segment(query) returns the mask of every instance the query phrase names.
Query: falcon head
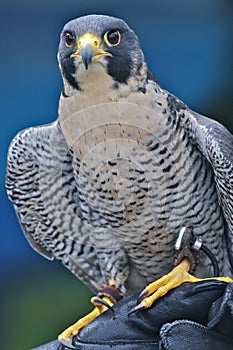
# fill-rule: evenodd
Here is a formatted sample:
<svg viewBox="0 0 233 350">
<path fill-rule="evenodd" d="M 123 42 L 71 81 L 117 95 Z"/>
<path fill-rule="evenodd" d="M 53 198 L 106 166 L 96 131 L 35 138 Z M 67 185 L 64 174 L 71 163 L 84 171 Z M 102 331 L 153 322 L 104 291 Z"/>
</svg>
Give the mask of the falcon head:
<svg viewBox="0 0 233 350">
<path fill-rule="evenodd" d="M 143 54 L 137 37 L 135 34 L 123 20 L 109 16 L 99 15 L 89 15 L 72 20 L 64 26 L 61 34 L 58 55 L 58 59 L 63 78 L 65 84 L 69 84 L 73 89 L 82 90 L 81 86 L 83 81 L 89 79 L 97 79 L 102 78 L 104 74 L 111 78 L 114 84 L 127 84 L 129 79 L 134 76 L 139 76 L 146 73 L 147 75 L 147 70 Z"/>
</svg>

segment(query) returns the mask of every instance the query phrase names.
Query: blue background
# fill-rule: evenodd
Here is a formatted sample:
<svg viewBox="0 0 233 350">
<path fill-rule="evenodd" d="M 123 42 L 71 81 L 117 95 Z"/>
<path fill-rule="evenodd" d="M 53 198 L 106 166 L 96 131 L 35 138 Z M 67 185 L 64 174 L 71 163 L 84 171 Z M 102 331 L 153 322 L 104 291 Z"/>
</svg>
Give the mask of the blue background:
<svg viewBox="0 0 233 350">
<path fill-rule="evenodd" d="M 232 22 L 233 8 L 231 0 L 197 0 L 193 1 L 181 0 L 108 1 L 94 0 L 66 0 L 14 1 L 0 0 L 0 84 L 1 144 L 0 163 L 1 191 L 0 202 L 1 230 L 0 241 L 1 301 L 4 323 L 1 336 L 2 349 L 25 350 L 54 338 L 65 327 L 92 308 L 88 303 L 91 293 L 64 268 L 55 262 L 49 262 L 33 251 L 25 239 L 17 221 L 13 208 L 6 195 L 4 184 L 7 151 L 10 141 L 18 131 L 31 126 L 51 122 L 57 118 L 57 106 L 62 83 L 56 59 L 60 31 L 67 21 L 85 14 L 94 13 L 107 14 L 123 18 L 138 34 L 150 69 L 164 88 L 175 94 L 196 111 L 219 120 L 232 131 L 233 123 L 231 114 L 233 101 L 232 90 L 232 58 L 233 54 L 232 39 Z"/>
</svg>

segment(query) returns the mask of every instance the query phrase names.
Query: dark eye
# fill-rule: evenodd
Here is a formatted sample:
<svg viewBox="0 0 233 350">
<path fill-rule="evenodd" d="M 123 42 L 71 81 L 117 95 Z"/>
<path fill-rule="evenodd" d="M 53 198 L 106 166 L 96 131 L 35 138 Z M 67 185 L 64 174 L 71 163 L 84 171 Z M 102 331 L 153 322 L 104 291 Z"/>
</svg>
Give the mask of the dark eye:
<svg viewBox="0 0 233 350">
<path fill-rule="evenodd" d="M 120 34 L 118 30 L 111 30 L 107 32 L 104 36 L 104 38 L 106 42 L 109 46 L 114 46 L 119 44 L 120 40 Z"/>
<path fill-rule="evenodd" d="M 74 43 L 75 42 L 75 38 L 72 33 L 68 32 L 66 32 L 65 35 L 65 43 L 67 47 L 71 47 Z"/>
</svg>

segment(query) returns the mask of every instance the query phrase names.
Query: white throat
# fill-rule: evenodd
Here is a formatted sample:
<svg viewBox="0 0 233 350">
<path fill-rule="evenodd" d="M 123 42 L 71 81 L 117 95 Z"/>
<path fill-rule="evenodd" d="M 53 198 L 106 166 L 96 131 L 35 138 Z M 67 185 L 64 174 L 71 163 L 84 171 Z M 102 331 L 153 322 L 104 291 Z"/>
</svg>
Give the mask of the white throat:
<svg viewBox="0 0 233 350">
<path fill-rule="evenodd" d="M 100 104 L 112 102 L 117 102 L 120 98 L 128 96 L 132 91 L 131 84 L 119 84 L 118 88 L 114 88 L 115 84 L 114 80 L 111 76 L 107 74 L 103 64 L 96 62 L 94 64 L 90 64 L 87 71 L 82 63 L 78 65 L 74 77 L 77 82 L 81 90 L 76 90 L 70 87 L 67 82 L 64 82 L 65 92 L 67 95 L 67 91 L 72 93 L 69 95 L 71 96 L 65 97 L 61 95 L 59 103 L 59 118 L 60 122 L 65 119 L 81 110 Z"/>
<path fill-rule="evenodd" d="M 84 64 L 79 64 L 76 70 L 74 77 L 82 91 L 87 95 L 103 95 L 109 92 L 114 83 L 114 82 L 113 78 L 109 75 L 107 73 L 105 67 L 100 63 L 96 62 L 91 64 L 90 64 L 87 70 L 85 68 Z"/>
</svg>

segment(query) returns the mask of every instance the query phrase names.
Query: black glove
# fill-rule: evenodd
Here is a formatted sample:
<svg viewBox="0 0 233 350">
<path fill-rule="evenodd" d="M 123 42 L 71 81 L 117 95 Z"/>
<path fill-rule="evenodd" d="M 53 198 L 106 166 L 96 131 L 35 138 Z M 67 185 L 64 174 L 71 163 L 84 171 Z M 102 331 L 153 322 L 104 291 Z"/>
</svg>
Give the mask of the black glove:
<svg viewBox="0 0 233 350">
<path fill-rule="evenodd" d="M 139 349 L 152 350 L 233 350 L 233 283 L 227 283 L 214 280 L 192 283 L 186 283 L 179 287 L 171 291 L 165 296 L 156 301 L 151 308 L 128 315 L 129 311 L 137 304 L 137 299 L 138 295 L 131 296 L 123 299 L 113 307 L 114 311 L 108 310 L 94 320 L 87 326 L 79 332 L 78 336 L 73 338 L 70 345 L 65 346 L 56 340 L 35 349 L 33 350 L 66 350 L 70 349 L 91 350 L 135 350 Z"/>
</svg>

